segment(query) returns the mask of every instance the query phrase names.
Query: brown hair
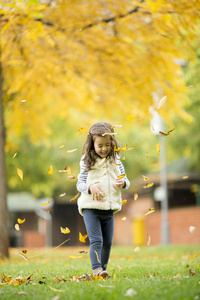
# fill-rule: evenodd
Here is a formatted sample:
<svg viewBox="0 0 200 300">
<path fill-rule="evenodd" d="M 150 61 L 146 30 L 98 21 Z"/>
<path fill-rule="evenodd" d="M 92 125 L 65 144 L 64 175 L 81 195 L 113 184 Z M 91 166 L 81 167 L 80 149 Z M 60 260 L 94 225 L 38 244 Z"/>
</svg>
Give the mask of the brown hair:
<svg viewBox="0 0 200 300">
<path fill-rule="evenodd" d="M 97 155 L 94 148 L 94 136 L 104 136 L 105 133 L 115 133 L 111 124 L 106 122 L 99 122 L 94 124 L 93 124 L 89 130 L 89 131 L 85 144 L 84 144 L 82 153 L 84 156 L 83 160 L 86 166 L 86 171 L 89 171 L 96 161 Z M 111 162 L 115 162 L 117 154 L 117 153 L 118 152 L 114 151 L 114 147 L 118 148 L 119 147 L 118 143 L 115 138 L 113 134 L 109 135 L 111 143 L 111 150 L 109 154 L 110 163 Z"/>
</svg>

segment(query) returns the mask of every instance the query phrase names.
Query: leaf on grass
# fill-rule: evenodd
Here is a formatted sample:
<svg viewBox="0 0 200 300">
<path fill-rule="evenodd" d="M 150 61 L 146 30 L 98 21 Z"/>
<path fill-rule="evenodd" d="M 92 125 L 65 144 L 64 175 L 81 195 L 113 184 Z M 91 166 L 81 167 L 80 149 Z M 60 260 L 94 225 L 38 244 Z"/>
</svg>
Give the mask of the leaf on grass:
<svg viewBox="0 0 200 300">
<path fill-rule="evenodd" d="M 17 173 L 21 180 L 23 181 L 23 171 L 21 169 L 17 168 Z"/>
<path fill-rule="evenodd" d="M 150 208 L 148 213 L 147 211 L 147 213 L 143 216 L 146 216 L 154 212 L 155 212 L 155 208 Z"/>
<path fill-rule="evenodd" d="M 15 226 L 14 226 L 17 231 L 21 231 L 20 230 L 19 224 L 15 224 Z"/>
<path fill-rule="evenodd" d="M 192 233 L 197 229 L 193 226 L 190 226 L 189 229 L 190 233 Z"/>
<path fill-rule="evenodd" d="M 17 154 L 17 151 L 13 156 L 12 158 L 15 158 Z"/>
<path fill-rule="evenodd" d="M 83 236 L 79 231 L 79 241 L 83 243 L 87 242 L 86 241 L 87 236 L 88 238 L 88 234 L 87 234 Z"/>
<path fill-rule="evenodd" d="M 140 251 L 140 247 L 136 247 L 134 250 L 134 252 L 139 252 Z"/>
<path fill-rule="evenodd" d="M 144 186 L 142 187 L 144 188 L 149 188 L 153 186 L 153 183 L 148 183 Z"/>
<path fill-rule="evenodd" d="M 148 177 L 144 176 L 143 174 L 142 176 L 145 182 L 146 181 L 148 180 Z"/>
<path fill-rule="evenodd" d="M 80 250 L 79 253 L 83 254 L 82 253 L 84 254 L 88 253 L 88 252 L 84 250 Z"/>
<path fill-rule="evenodd" d="M 120 179 L 125 177 L 126 175 L 127 174 L 123 174 L 121 175 L 120 175 L 116 178 Z"/>
<path fill-rule="evenodd" d="M 123 205 L 127 203 L 127 201 L 128 200 L 124 199 L 121 204 Z"/>
<path fill-rule="evenodd" d="M 49 200 L 45 203 L 44 203 L 39 206 L 44 206 L 49 204 L 52 200 L 51 198 L 50 200 Z"/>
<path fill-rule="evenodd" d="M 122 220 L 120 221 L 125 221 L 126 219 L 126 217 L 124 217 L 120 219 Z"/>
<path fill-rule="evenodd" d="M 130 115 L 128 116 L 127 116 L 126 120 L 129 121 L 133 120 L 135 117 L 134 115 Z"/>
<path fill-rule="evenodd" d="M 158 106 L 156 108 L 157 111 L 166 101 L 167 100 L 167 96 L 163 96 L 165 97 L 162 97 L 158 104 Z"/>
<path fill-rule="evenodd" d="M 51 290 L 56 292 L 60 292 L 61 293 L 66 291 L 63 290 L 59 290 L 54 288 L 50 286 L 48 286 Z"/>
<path fill-rule="evenodd" d="M 156 144 L 155 148 L 158 155 L 160 154 L 160 144 Z"/>
<path fill-rule="evenodd" d="M 136 192 L 134 195 L 134 200 L 136 201 L 138 198 L 138 194 Z"/>
<path fill-rule="evenodd" d="M 82 134 L 83 132 L 87 132 L 87 128 L 83 127 L 81 128 L 77 131 L 76 136 Z"/>
<path fill-rule="evenodd" d="M 147 246 L 150 246 L 151 238 L 149 234 L 147 234 L 148 238 L 147 242 Z"/>
<path fill-rule="evenodd" d="M 81 256 L 69 256 L 69 258 L 74 259 L 79 259 L 83 257 Z"/>
<path fill-rule="evenodd" d="M 26 219 L 24 218 L 23 220 L 19 218 L 18 217 L 17 222 L 20 224 L 24 223 Z"/>
<path fill-rule="evenodd" d="M 118 265 L 117 264 L 117 268 L 122 272 L 122 268 Z"/>
<path fill-rule="evenodd" d="M 36 272 L 36 276 L 40 275 L 39 274 L 39 269 L 37 269 Z"/>
<path fill-rule="evenodd" d="M 71 202 L 77 199 L 80 194 L 79 192 L 78 194 L 76 194 L 71 200 L 70 198 L 70 202 Z"/>
<path fill-rule="evenodd" d="M 53 173 L 53 166 L 51 164 L 48 171 L 49 176 L 50 175 L 54 174 Z"/>
<path fill-rule="evenodd" d="M 163 136 L 167 136 L 171 134 L 171 133 L 175 131 L 175 128 L 171 130 L 166 133 L 164 133 L 160 131 L 158 132 Z"/>
<path fill-rule="evenodd" d="M 61 227 L 60 226 L 61 233 L 66 234 L 70 233 L 70 231 L 68 227 L 65 228 Z"/>
<path fill-rule="evenodd" d="M 101 264 L 100 260 L 99 259 L 98 253 L 94 250 L 95 253 L 97 258 L 97 261 Z"/>
</svg>

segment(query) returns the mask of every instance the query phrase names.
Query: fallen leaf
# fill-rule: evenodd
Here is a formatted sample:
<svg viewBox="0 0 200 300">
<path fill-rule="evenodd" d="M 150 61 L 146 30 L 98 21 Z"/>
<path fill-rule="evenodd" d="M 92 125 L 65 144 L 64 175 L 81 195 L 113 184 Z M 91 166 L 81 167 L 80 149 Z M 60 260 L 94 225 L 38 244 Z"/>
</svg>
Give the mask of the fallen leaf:
<svg viewBox="0 0 200 300">
<path fill-rule="evenodd" d="M 23 181 L 23 171 L 21 169 L 17 168 L 17 173 L 21 180 Z"/>
<path fill-rule="evenodd" d="M 77 195 L 75 195 L 71 200 L 70 198 L 70 202 L 71 202 L 77 199 L 80 194 L 79 192 Z"/>
<path fill-rule="evenodd" d="M 21 231 L 20 230 L 19 224 L 15 224 L 15 226 L 14 226 L 17 231 Z"/>
<path fill-rule="evenodd" d="M 175 128 L 171 130 L 166 133 L 164 133 L 160 131 L 159 132 L 161 135 L 166 136 L 170 135 L 174 130 L 175 132 Z"/>
<path fill-rule="evenodd" d="M 143 175 L 142 176 L 145 181 L 149 180 L 147 179 L 149 178 Z"/>
<path fill-rule="evenodd" d="M 122 272 L 122 268 L 118 265 L 117 264 L 117 268 Z"/>
<path fill-rule="evenodd" d="M 36 272 L 36 276 L 40 275 L 39 274 L 39 269 L 37 269 Z"/>
<path fill-rule="evenodd" d="M 12 158 L 15 158 L 17 154 L 17 151 L 13 156 Z"/>
<path fill-rule="evenodd" d="M 77 131 L 76 136 L 82 134 L 83 132 L 87 132 L 87 128 L 83 127 L 81 128 Z"/>
<path fill-rule="evenodd" d="M 84 254 L 88 253 L 88 252 L 84 250 L 81 250 L 78 252 L 82 254 L 83 252 Z"/>
<path fill-rule="evenodd" d="M 190 257 L 190 259 L 192 259 L 200 255 L 200 253 L 199 253 L 197 254 L 196 254 Z"/>
<path fill-rule="evenodd" d="M 69 258 L 74 259 L 79 259 L 83 257 L 81 256 L 69 256 Z"/>
<path fill-rule="evenodd" d="M 149 188 L 153 186 L 153 183 L 148 183 L 144 186 L 142 187 L 144 188 Z"/>
<path fill-rule="evenodd" d="M 87 234 L 83 236 L 79 231 L 79 241 L 83 243 L 87 242 L 86 241 L 87 236 L 88 238 L 88 234 Z"/>
<path fill-rule="evenodd" d="M 147 246 L 150 246 L 151 238 L 149 234 L 147 234 L 148 238 L 147 242 Z"/>
<path fill-rule="evenodd" d="M 165 97 L 162 97 L 158 104 L 158 106 L 156 108 L 157 111 L 166 101 L 167 100 L 167 96 L 163 96 Z"/>
<path fill-rule="evenodd" d="M 120 221 L 125 221 L 126 219 L 126 217 L 124 217 L 120 219 L 122 220 Z"/>
<path fill-rule="evenodd" d="M 136 247 L 134 250 L 134 252 L 139 252 L 140 251 L 140 247 Z"/>
<path fill-rule="evenodd" d="M 143 216 L 146 216 L 154 212 L 155 212 L 155 208 L 150 208 L 148 213 L 147 211 L 147 213 Z"/>
<path fill-rule="evenodd" d="M 158 155 L 160 154 L 160 144 L 156 144 L 155 148 Z"/>
<path fill-rule="evenodd" d="M 61 227 L 60 226 L 61 233 L 66 234 L 70 233 L 70 231 L 68 227 L 65 228 Z"/>
<path fill-rule="evenodd" d="M 53 173 L 53 166 L 51 164 L 48 171 L 49 176 L 50 175 L 54 174 Z"/>
<path fill-rule="evenodd" d="M 197 229 L 193 226 L 190 226 L 189 229 L 190 233 L 192 233 Z"/>
<path fill-rule="evenodd" d="M 97 261 L 101 264 L 100 260 L 99 259 L 98 253 L 94 250 L 95 253 L 97 258 Z"/>
<path fill-rule="evenodd" d="M 66 291 L 63 290 L 59 290 L 54 288 L 50 286 L 48 286 L 51 290 L 56 292 L 60 292 L 61 293 Z"/>
<path fill-rule="evenodd" d="M 127 201 L 128 200 L 124 199 L 121 204 L 123 205 L 127 203 Z"/>
<path fill-rule="evenodd" d="M 19 217 L 17 220 L 17 222 L 20 224 L 24 223 L 26 219 L 21 220 Z"/>
<path fill-rule="evenodd" d="M 134 200 L 136 201 L 138 198 L 138 194 L 136 192 L 134 195 Z"/>
<path fill-rule="evenodd" d="M 196 275 L 196 272 L 194 270 L 190 269 L 189 270 L 189 274 L 193 275 L 192 276 Z"/>
</svg>

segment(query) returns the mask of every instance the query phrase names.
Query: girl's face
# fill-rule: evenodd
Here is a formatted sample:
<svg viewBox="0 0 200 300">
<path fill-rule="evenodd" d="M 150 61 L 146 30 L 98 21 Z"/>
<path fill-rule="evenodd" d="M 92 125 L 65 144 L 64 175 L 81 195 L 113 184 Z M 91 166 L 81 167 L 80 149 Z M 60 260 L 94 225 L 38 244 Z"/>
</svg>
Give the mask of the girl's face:
<svg viewBox="0 0 200 300">
<path fill-rule="evenodd" d="M 111 150 L 111 140 L 109 136 L 102 137 L 100 136 L 96 136 L 92 137 L 94 138 L 94 147 L 95 151 L 100 157 L 104 158 L 108 156 Z"/>
</svg>

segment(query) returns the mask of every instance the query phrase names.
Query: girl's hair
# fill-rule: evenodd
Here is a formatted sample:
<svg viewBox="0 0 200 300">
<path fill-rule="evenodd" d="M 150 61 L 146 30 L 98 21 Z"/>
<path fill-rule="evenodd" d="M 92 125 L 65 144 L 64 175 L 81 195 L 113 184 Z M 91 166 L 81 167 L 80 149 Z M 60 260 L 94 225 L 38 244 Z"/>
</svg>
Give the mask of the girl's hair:
<svg viewBox="0 0 200 300">
<path fill-rule="evenodd" d="M 89 171 L 96 161 L 97 155 L 94 148 L 94 136 L 104 136 L 105 133 L 115 133 L 111 124 L 106 122 L 99 122 L 94 124 L 93 124 L 89 130 L 89 131 L 85 144 L 84 144 L 82 153 L 84 156 L 83 160 L 86 166 L 86 171 Z M 109 158 L 111 163 L 115 162 L 117 156 L 117 152 L 113 150 L 116 146 L 117 149 L 119 147 L 118 143 L 115 138 L 114 135 L 110 134 L 112 135 L 106 135 L 110 137 L 111 145 L 111 150 L 109 154 Z"/>
</svg>

